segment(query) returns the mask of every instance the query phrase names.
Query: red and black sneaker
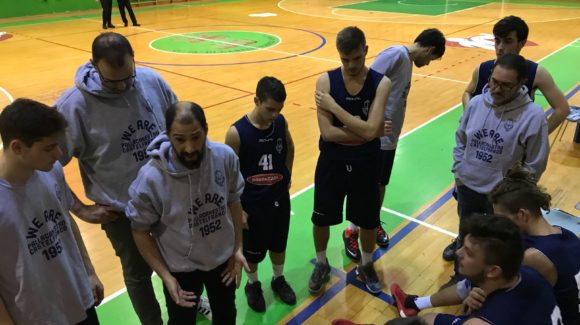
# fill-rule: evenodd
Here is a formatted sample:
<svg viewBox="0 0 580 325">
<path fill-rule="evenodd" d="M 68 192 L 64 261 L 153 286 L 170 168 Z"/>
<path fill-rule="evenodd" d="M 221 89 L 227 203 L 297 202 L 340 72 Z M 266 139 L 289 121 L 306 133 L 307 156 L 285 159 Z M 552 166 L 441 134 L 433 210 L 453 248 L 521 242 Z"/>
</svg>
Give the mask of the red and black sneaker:
<svg viewBox="0 0 580 325">
<path fill-rule="evenodd" d="M 385 248 L 389 247 L 390 239 L 388 235 L 380 224 L 376 229 L 376 244 L 380 247 Z"/>
<path fill-rule="evenodd" d="M 416 295 L 409 295 L 404 292 L 397 283 L 393 283 L 390 288 L 391 294 L 401 317 L 405 318 L 414 316 L 418 314 L 419 310 L 414 302 Z"/>
<path fill-rule="evenodd" d="M 348 226 L 343 232 L 343 239 L 345 248 L 345 252 L 347 256 L 352 260 L 356 262 L 360 260 L 361 256 L 361 252 L 359 247 L 358 238 L 358 232 L 353 232 Z"/>
</svg>

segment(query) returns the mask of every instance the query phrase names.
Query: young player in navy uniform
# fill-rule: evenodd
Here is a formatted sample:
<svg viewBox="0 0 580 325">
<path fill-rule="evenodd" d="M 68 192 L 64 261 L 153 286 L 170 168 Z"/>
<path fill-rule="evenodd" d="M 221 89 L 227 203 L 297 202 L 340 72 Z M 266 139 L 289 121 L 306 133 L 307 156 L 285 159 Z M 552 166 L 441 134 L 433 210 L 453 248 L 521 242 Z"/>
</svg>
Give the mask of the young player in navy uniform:
<svg viewBox="0 0 580 325">
<path fill-rule="evenodd" d="M 380 196 L 379 201 L 381 205 L 384 199 L 386 186 L 388 186 L 395 158 L 395 154 L 404 121 L 407 103 L 407 97 L 410 92 L 413 64 L 418 68 L 429 65 L 432 60 L 440 59 L 445 51 L 445 37 L 439 30 L 431 28 L 423 31 L 418 35 L 412 44 L 406 46 L 397 45 L 384 49 L 374 60 L 370 68 L 388 77 L 392 83 L 391 92 L 387 101 L 384 114 L 385 122 L 385 135 L 380 139 L 381 143 L 378 183 Z M 346 255 L 354 261 L 360 260 L 360 252 L 358 240 L 358 227 L 351 222 L 343 233 Z M 381 247 L 389 247 L 389 236 L 380 224 L 376 231 L 376 244 Z"/>
<path fill-rule="evenodd" d="M 379 225 L 380 204 L 377 177 L 380 144 L 379 137 L 383 135 L 384 117 L 384 110 L 391 86 L 390 80 L 379 73 L 365 66 L 365 58 L 368 51 L 364 34 L 358 27 L 346 27 L 338 33 L 336 44 L 342 63 L 341 67 L 323 74 L 317 81 L 315 96 L 318 121 L 321 134 L 319 143 L 320 153 L 316 168 L 315 177 L 314 209 L 312 217 L 314 238 L 316 253 L 316 263 L 309 282 L 309 289 L 312 294 L 319 292 L 327 280 L 330 269 L 326 256 L 326 252 L 329 236 L 329 226 L 342 223 L 343 204 L 346 197 L 346 218 L 360 227 L 362 255 L 358 270 L 370 292 L 376 293 L 381 291 L 381 286 L 372 263 L 372 254 L 375 243 L 376 229 Z"/>
<path fill-rule="evenodd" d="M 284 303 L 292 305 L 296 303 L 295 293 L 286 281 L 283 272 L 290 219 L 290 202 L 289 191 L 294 154 L 294 146 L 285 118 L 281 113 L 286 97 L 284 85 L 275 77 L 263 77 L 257 84 L 254 109 L 248 114 L 239 119 L 226 133 L 226 142 L 239 156 L 241 173 L 246 183 L 241 199 L 244 219 L 243 251 L 249 266 L 248 281 L 245 290 L 249 307 L 258 312 L 265 312 L 265 302 L 260 282 L 258 278 L 258 264 L 263 261 L 268 251 L 273 267 L 272 289 Z"/>
<path fill-rule="evenodd" d="M 486 299 L 478 310 L 470 311 L 466 315 L 458 316 L 446 314 L 428 314 L 421 317 L 429 324 L 442 325 L 462 324 L 477 325 L 487 324 L 498 325 L 527 324 L 542 325 L 556 325 L 561 323 L 560 311 L 550 285 L 540 274 L 530 267 L 521 265 L 524 254 L 524 244 L 518 226 L 506 217 L 492 215 L 474 215 L 462 224 L 462 231 L 466 234 L 464 244 L 457 252 L 459 263 L 459 271 L 468 278 L 462 281 L 463 293 L 469 292 L 472 283 L 477 286 L 486 293 Z M 456 293 L 457 303 L 461 303 L 459 289 Z M 444 289 L 451 293 L 452 287 Z"/>
<path fill-rule="evenodd" d="M 549 211 L 550 207 L 551 196 L 538 187 L 529 173 L 518 166 L 510 170 L 503 181 L 498 184 L 490 193 L 490 197 L 495 213 L 506 216 L 516 223 L 524 234 L 526 249 L 524 263 L 537 270 L 552 285 L 556 299 L 562 315 L 563 325 L 575 325 L 580 324 L 579 300 L 580 276 L 580 239 L 572 232 L 564 228 L 550 225 L 542 215 L 541 210 Z"/>
</svg>

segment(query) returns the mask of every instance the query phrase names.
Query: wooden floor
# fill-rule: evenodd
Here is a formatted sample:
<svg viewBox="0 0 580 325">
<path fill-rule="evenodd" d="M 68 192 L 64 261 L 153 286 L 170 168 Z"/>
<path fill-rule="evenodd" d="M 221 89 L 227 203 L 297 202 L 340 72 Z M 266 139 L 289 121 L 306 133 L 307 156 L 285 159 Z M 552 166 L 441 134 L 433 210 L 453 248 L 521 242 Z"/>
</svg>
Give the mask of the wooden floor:
<svg viewBox="0 0 580 325">
<path fill-rule="evenodd" d="M 138 64 L 153 68 L 165 78 L 181 100 L 197 101 L 207 112 L 210 139 L 222 141 L 229 125 L 253 107 L 253 94 L 257 80 L 264 75 L 274 75 L 286 84 L 288 98 L 283 112 L 288 120 L 296 146 L 292 193 L 311 185 L 318 153 L 317 140 L 319 135 L 313 98 L 316 80 L 320 74 L 341 64 L 334 45 L 336 33 L 345 26 L 358 25 L 366 34 L 369 47 L 368 65 L 383 48 L 396 44 L 409 44 L 421 30 L 431 27 L 439 28 L 448 37 L 465 38 L 491 32 L 493 24 L 501 17 L 512 14 L 524 17 L 530 28 L 529 40 L 538 45 L 524 48 L 522 55 L 533 60 L 539 60 L 578 39 L 580 35 L 580 8 L 526 4 L 492 3 L 468 10 L 436 16 L 428 16 L 332 8 L 354 1 L 303 0 L 217 2 L 192 2 L 165 10 L 144 10 L 137 13 L 141 28 L 117 28 L 113 30 L 127 36 L 134 47 Z M 9 32 L 13 37 L 0 43 L 0 87 L 15 98 L 27 97 L 51 104 L 72 84 L 76 68 L 89 59 L 92 40 L 101 32 L 98 13 L 94 17 L 0 27 L 0 32 Z M 458 104 L 468 79 L 478 63 L 494 57 L 494 52 L 486 49 L 448 46 L 444 58 L 422 69 L 415 68 L 403 133 L 413 130 Z M 450 272 L 449 265 L 441 260 L 440 253 L 452 237 L 420 225 L 375 265 L 386 286 L 395 280 L 416 294 L 430 293 L 445 281 Z M 275 47 L 247 53 L 220 55 L 180 55 L 155 51 L 149 45 L 154 39 L 176 34 L 210 30 L 246 30 L 278 35 L 283 41 Z M 580 148 L 571 143 L 575 125 L 570 123 L 562 139 L 555 140 L 548 167 L 541 182 L 554 196 L 554 205 L 576 214 L 575 206 L 580 200 Z M 313 324 L 327 323 L 334 318 L 347 318 L 362 322 L 381 323 L 396 316 L 396 309 L 354 287 L 347 287 L 305 322 Z M 124 287 L 120 266 L 104 233 L 96 226 L 80 223 L 84 238 L 98 273 L 105 285 L 107 296 Z M 457 230 L 456 206 L 454 200 L 449 200 L 428 219 L 430 223 L 453 232 Z M 67 179 L 76 193 L 83 193 L 76 164 L 72 163 L 66 167 Z M 276 13 L 275 17 L 249 17 L 253 13 Z M 0 92 L 0 107 L 8 103 L 8 96 Z M 580 106 L 580 94 L 571 97 L 570 102 Z M 577 69 L 571 72 L 580 83 L 580 76 Z M 121 25 L 120 18 L 114 15 L 114 24 Z M 242 64 L 250 61 L 263 61 L 255 64 Z M 307 302 L 295 309 L 297 314 Z M 313 51 L 323 43 L 324 38 L 327 44 Z M 568 93 L 573 88 L 561 90 Z"/>
</svg>

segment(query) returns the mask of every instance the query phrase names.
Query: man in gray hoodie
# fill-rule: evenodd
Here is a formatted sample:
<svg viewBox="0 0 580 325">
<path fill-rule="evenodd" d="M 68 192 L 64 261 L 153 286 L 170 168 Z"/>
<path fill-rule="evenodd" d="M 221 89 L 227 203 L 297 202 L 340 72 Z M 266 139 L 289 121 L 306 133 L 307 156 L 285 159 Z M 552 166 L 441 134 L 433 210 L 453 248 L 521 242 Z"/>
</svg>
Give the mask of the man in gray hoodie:
<svg viewBox="0 0 580 325">
<path fill-rule="evenodd" d="M 453 151 L 454 163 L 452 169 L 456 183 L 456 194 L 460 224 L 470 215 L 478 213 L 493 214 L 493 207 L 486 195 L 502 180 L 506 172 L 518 162 L 538 181 L 546 168 L 549 154 L 548 131 L 547 122 L 541 107 L 533 102 L 529 96 L 525 84 L 526 60 L 517 54 L 507 54 L 497 60 L 488 83 L 483 89 L 482 94 L 474 97 L 469 103 L 461 119 L 456 134 L 456 146 Z M 460 279 L 453 277 L 449 285 Z M 464 238 L 460 232 L 459 239 Z"/>
<path fill-rule="evenodd" d="M 75 77 L 75 86 L 66 91 L 58 100 L 55 106 L 63 114 L 69 125 L 65 141 L 61 144 L 63 152 L 61 163 L 65 166 L 73 157 L 77 157 L 86 196 L 96 204 L 72 210 L 80 219 L 90 223 L 101 224 L 121 261 L 125 283 L 131 302 L 142 324 L 162 324 L 160 308 L 155 296 L 151 280 L 152 271 L 139 253 L 132 238 L 130 223 L 123 213 L 129 199 L 128 188 L 140 169 L 148 160 L 146 149 L 149 143 L 165 129 L 165 110 L 178 99 L 165 81 L 151 69 L 135 66 L 133 49 L 125 37 L 115 33 L 103 33 L 96 37 L 92 46 L 92 60 L 79 68 Z M 75 201 L 80 202 L 75 195 Z"/>
<path fill-rule="evenodd" d="M 196 310 L 195 306 L 204 287 L 206 287 L 212 310 L 214 324 L 236 324 L 235 290 L 239 285 L 242 265 L 249 271 L 242 249 L 242 207 L 240 198 L 245 187 L 237 155 L 229 146 L 207 140 L 207 121 L 201 107 L 191 102 L 179 102 L 168 109 L 166 116 L 166 132 L 161 133 L 146 150 L 151 159 L 139 172 L 129 191 L 131 199 L 127 205 L 126 214 L 130 218 L 135 242 L 144 258 L 163 281 L 170 324 L 195 324 Z"/>
</svg>

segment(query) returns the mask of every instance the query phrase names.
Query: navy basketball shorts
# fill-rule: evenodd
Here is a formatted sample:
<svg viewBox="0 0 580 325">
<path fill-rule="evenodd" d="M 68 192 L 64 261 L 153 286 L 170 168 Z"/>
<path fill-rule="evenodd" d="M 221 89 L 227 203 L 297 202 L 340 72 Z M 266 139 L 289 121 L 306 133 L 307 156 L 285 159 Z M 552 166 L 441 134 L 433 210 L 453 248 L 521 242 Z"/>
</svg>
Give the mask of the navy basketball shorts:
<svg viewBox="0 0 580 325">
<path fill-rule="evenodd" d="M 380 150 L 379 155 L 379 166 L 378 170 L 379 180 L 379 185 L 385 186 L 389 184 L 390 179 L 394 163 L 396 149 L 391 150 Z"/>
<path fill-rule="evenodd" d="M 435 319 L 434 321 L 434 325 L 457 325 L 461 324 L 468 319 L 468 316 L 459 316 L 448 314 L 438 314 Z"/>
<path fill-rule="evenodd" d="M 380 225 L 380 211 L 379 194 L 377 182 L 377 173 L 379 160 L 377 155 L 358 160 L 333 160 L 320 155 L 316 166 L 315 177 L 314 209 L 312 217 L 313 224 L 317 226 L 329 226 L 341 224 L 343 220 L 342 213 L 346 197 L 346 219 L 364 229 L 374 229 Z"/>
<path fill-rule="evenodd" d="M 263 261 L 268 251 L 279 253 L 285 252 L 287 246 L 290 218 L 290 201 L 289 194 L 287 194 L 278 199 L 273 201 L 250 204 L 243 204 L 245 213 L 248 213 L 248 229 L 243 229 L 243 254 L 248 262 L 257 264 Z"/>
</svg>

